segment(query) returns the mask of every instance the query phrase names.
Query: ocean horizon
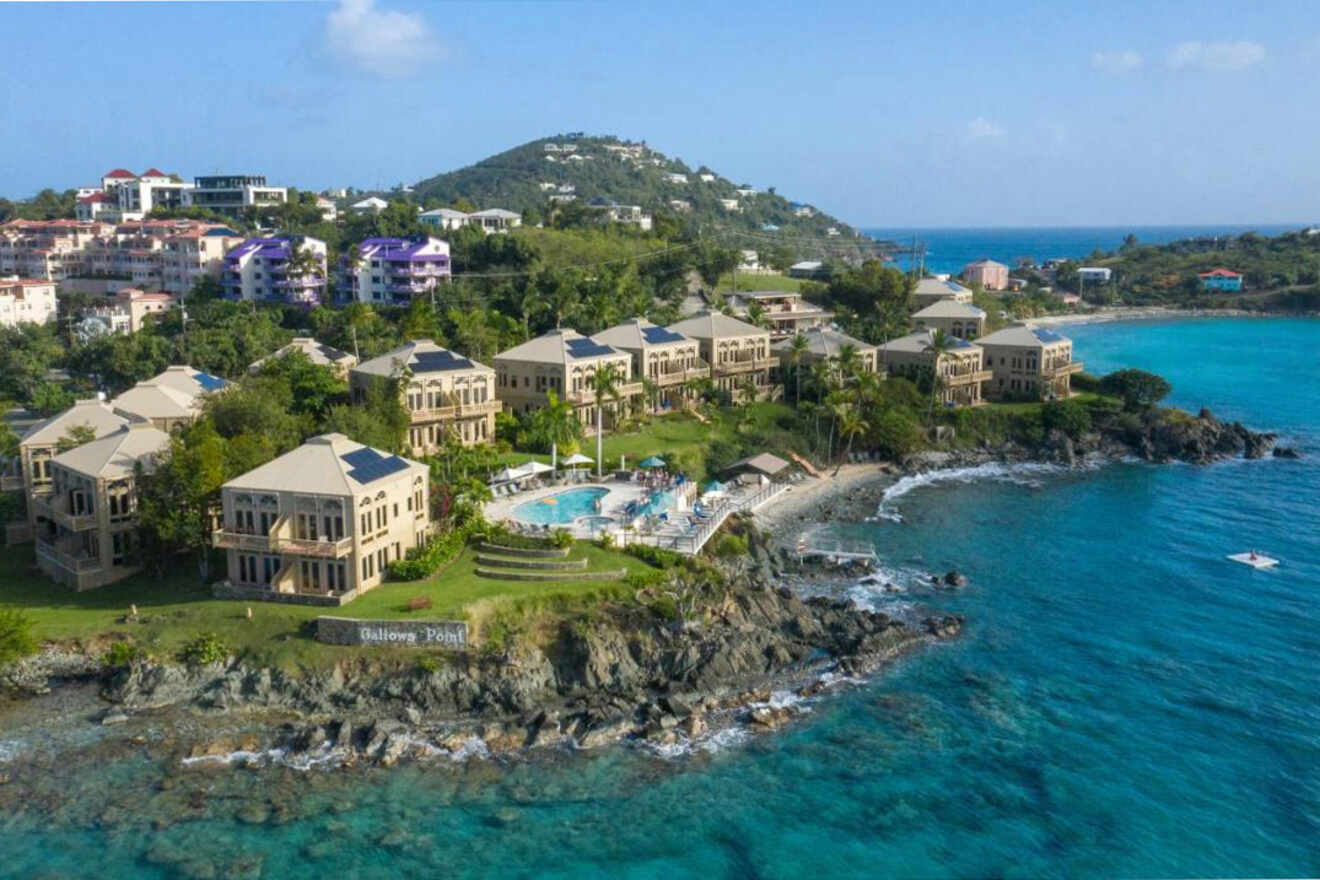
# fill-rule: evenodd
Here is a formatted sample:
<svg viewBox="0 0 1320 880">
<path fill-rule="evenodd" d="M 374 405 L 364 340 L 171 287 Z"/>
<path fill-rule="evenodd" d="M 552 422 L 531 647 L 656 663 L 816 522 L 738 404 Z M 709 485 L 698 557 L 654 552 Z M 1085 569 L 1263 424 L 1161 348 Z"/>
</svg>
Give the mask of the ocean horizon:
<svg viewBox="0 0 1320 880">
<path fill-rule="evenodd" d="M 1305 228 L 1308 224 L 1205 224 L 1108 226 L 1006 227 L 858 227 L 861 232 L 878 240 L 891 241 L 903 247 L 910 247 L 914 239 L 926 246 L 925 265 L 928 272 L 957 274 L 967 263 L 987 257 L 1012 266 L 1019 257 L 1032 257 L 1038 262 L 1053 258 L 1076 259 L 1084 257 L 1098 249 L 1108 252 L 1118 249 L 1128 234 L 1135 235 L 1140 243 L 1157 245 L 1195 237 L 1237 236 L 1251 231 L 1268 237 Z M 906 270 L 912 265 L 906 255 L 896 258 L 896 265 Z"/>
</svg>

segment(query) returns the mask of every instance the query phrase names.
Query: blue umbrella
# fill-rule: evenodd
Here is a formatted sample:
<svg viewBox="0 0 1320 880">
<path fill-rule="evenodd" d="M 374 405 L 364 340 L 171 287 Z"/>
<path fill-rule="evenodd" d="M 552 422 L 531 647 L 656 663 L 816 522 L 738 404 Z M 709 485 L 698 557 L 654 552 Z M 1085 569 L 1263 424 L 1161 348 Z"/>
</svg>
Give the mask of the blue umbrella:
<svg viewBox="0 0 1320 880">
<path fill-rule="evenodd" d="M 708 493 L 715 492 L 723 492 L 726 486 L 717 480 L 711 480 L 705 487 L 704 491 Z"/>
<path fill-rule="evenodd" d="M 640 467 L 645 468 L 662 468 L 666 466 L 666 464 L 664 460 L 656 456 L 651 456 L 640 462 Z"/>
</svg>

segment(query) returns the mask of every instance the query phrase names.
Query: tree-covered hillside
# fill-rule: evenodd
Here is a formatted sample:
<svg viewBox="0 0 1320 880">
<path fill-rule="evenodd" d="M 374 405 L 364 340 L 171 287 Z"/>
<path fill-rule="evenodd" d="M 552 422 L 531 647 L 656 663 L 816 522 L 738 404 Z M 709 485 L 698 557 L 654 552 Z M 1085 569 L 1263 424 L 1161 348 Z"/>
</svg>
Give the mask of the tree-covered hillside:
<svg viewBox="0 0 1320 880">
<path fill-rule="evenodd" d="M 414 186 L 412 197 L 429 209 L 466 201 L 481 208 L 499 207 L 544 217 L 551 211 L 552 197 L 571 198 L 579 206 L 599 197 L 625 205 L 638 205 L 658 218 L 668 216 L 699 228 L 703 237 L 718 239 L 731 246 L 767 250 L 778 244 L 791 248 L 799 257 L 843 258 L 874 253 L 876 247 L 841 220 L 810 207 L 810 217 L 796 213 L 801 208 L 772 189 L 749 194 L 750 185 L 727 177 L 703 165 L 693 166 L 647 147 L 644 143 L 624 141 L 612 136 L 592 137 L 573 134 L 538 139 L 482 160 L 474 165 L 421 181 Z M 686 175 L 686 183 L 670 179 L 670 174 Z"/>
</svg>

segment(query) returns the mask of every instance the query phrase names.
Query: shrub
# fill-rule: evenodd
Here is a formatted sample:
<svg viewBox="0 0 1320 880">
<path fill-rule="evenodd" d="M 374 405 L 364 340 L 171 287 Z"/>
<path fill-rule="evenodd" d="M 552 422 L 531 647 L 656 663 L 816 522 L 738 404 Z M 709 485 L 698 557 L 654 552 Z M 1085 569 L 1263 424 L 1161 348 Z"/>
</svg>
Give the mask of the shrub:
<svg viewBox="0 0 1320 880">
<path fill-rule="evenodd" d="M 1046 432 L 1057 429 L 1075 439 L 1091 429 L 1092 423 L 1089 410 L 1080 402 L 1072 400 L 1046 402 L 1042 408 L 1041 416 L 1043 426 Z"/>
<path fill-rule="evenodd" d="M 615 545 L 615 539 L 612 532 L 604 531 L 598 536 L 596 543 L 601 549 L 612 549 Z"/>
<path fill-rule="evenodd" d="M 713 551 L 714 555 L 722 559 L 733 559 L 748 554 L 748 543 L 746 538 L 733 534 L 724 534 L 716 544 Z"/>
<path fill-rule="evenodd" d="M 680 614 L 676 600 L 672 597 L 662 596 L 648 603 L 647 607 L 656 617 L 662 620 L 672 622 L 680 620 Z"/>
<path fill-rule="evenodd" d="M 1088 373 L 1083 372 L 1076 374 L 1071 378 L 1070 382 L 1072 390 L 1080 392 L 1098 392 L 1100 385 L 1100 378 Z"/>
<path fill-rule="evenodd" d="M 427 596 L 418 596 L 409 599 L 406 603 L 406 610 L 413 611 L 427 610 L 431 608 L 433 603 L 431 597 Z"/>
<path fill-rule="evenodd" d="M 428 577 L 458 556 L 473 534 L 484 533 L 488 527 L 481 520 L 473 520 L 431 539 L 422 548 L 409 548 L 404 559 L 389 563 L 386 570 L 390 580 L 420 580 Z"/>
<path fill-rule="evenodd" d="M 641 590 L 656 586 L 664 581 L 664 573 L 657 570 L 647 570 L 627 573 L 622 580 L 629 587 L 634 590 Z"/>
<path fill-rule="evenodd" d="M 18 609 L 0 609 L 0 666 L 4 666 L 36 651 L 37 645 L 36 640 L 32 633 L 32 620 Z"/>
<path fill-rule="evenodd" d="M 897 409 L 891 409 L 873 421 L 869 439 L 872 445 L 886 458 L 894 460 L 902 459 L 921 448 L 923 441 L 922 431 L 916 420 L 908 413 Z"/>
<path fill-rule="evenodd" d="M 1123 399 L 1125 408 L 1129 410 L 1147 409 L 1159 402 L 1173 389 L 1169 382 L 1158 375 L 1138 369 L 1125 369 L 1108 374 L 1100 380 L 1099 387 L 1102 392 Z"/>
<path fill-rule="evenodd" d="M 130 666 L 145 657 L 145 651 L 139 644 L 131 640 L 113 642 L 102 656 L 102 665 L 108 668 L 120 668 Z"/>
<path fill-rule="evenodd" d="M 575 539 L 570 531 L 564 528 L 557 528 L 551 534 L 549 543 L 554 547 L 560 549 L 564 549 L 574 546 Z"/>
<path fill-rule="evenodd" d="M 656 568 L 665 569 L 673 567 L 681 563 L 683 556 L 675 551 L 643 544 L 630 544 L 623 548 L 626 553 Z"/>
<path fill-rule="evenodd" d="M 189 665 L 196 666 L 210 665 L 222 662 L 228 657 L 228 648 L 220 638 L 215 633 L 205 633 L 185 644 L 180 653 L 180 659 Z"/>
</svg>

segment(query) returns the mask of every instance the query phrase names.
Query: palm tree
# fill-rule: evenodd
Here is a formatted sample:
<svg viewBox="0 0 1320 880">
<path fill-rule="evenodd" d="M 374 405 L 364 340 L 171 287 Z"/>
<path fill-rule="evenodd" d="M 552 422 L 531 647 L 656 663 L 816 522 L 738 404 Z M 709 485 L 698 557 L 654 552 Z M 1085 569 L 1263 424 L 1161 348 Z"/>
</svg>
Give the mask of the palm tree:
<svg viewBox="0 0 1320 880">
<path fill-rule="evenodd" d="M 657 382 L 648 377 L 642 376 L 641 381 L 644 396 L 652 410 L 658 410 L 660 401 L 661 389 Z"/>
<path fill-rule="evenodd" d="M 604 400 L 608 397 L 614 398 L 617 406 L 618 394 L 618 386 L 623 377 L 618 367 L 613 364 L 603 364 L 586 380 L 594 392 L 596 415 L 596 455 L 597 477 L 603 476 L 602 464 L 603 446 L 602 433 L 603 429 L 602 418 Z"/>
<path fill-rule="evenodd" d="M 745 318 L 747 322 L 761 328 L 765 328 L 767 321 L 765 308 L 758 302 L 752 302 L 747 308 Z"/>
<path fill-rule="evenodd" d="M 295 282 L 314 275 L 320 278 L 322 266 L 320 257 L 312 252 L 310 248 L 300 247 L 295 243 L 290 246 L 290 254 L 285 266 L 286 277 L 292 290 Z"/>
<path fill-rule="evenodd" d="M 548 308 L 546 301 L 535 285 L 528 283 L 521 290 L 513 294 L 512 303 L 521 321 L 524 333 L 524 338 L 531 338 L 530 322 L 533 317 Z"/>
<path fill-rule="evenodd" d="M 940 369 L 942 361 L 945 357 L 954 347 L 954 339 L 941 328 L 932 333 L 931 337 L 923 347 L 923 352 L 930 353 L 933 357 L 931 368 L 932 375 L 931 388 L 931 400 L 928 421 L 933 424 L 935 406 L 940 391 L 944 384 Z"/>
<path fill-rule="evenodd" d="M 856 378 L 861 368 L 861 359 L 860 354 L 856 346 L 850 343 L 844 343 L 840 348 L 834 359 L 835 366 L 839 373 L 840 381 L 844 384 L 848 384 Z"/>
<path fill-rule="evenodd" d="M 855 438 L 870 429 L 869 423 L 863 419 L 855 406 L 847 405 L 839 411 L 839 436 L 847 438 L 847 446 L 844 454 L 838 461 L 834 472 L 836 476 L 842 464 L 850 455 Z"/>
<path fill-rule="evenodd" d="M 550 448 L 571 454 L 575 450 L 580 437 L 581 427 L 572 404 L 559 398 L 552 388 L 546 392 L 547 404 L 533 413 L 531 419 L 531 429 L 536 438 Z"/>
<path fill-rule="evenodd" d="M 796 383 L 795 402 L 801 403 L 801 365 L 805 354 L 809 348 L 809 342 L 803 333 L 797 333 L 791 340 L 789 348 L 789 361 L 794 370 Z"/>
</svg>

